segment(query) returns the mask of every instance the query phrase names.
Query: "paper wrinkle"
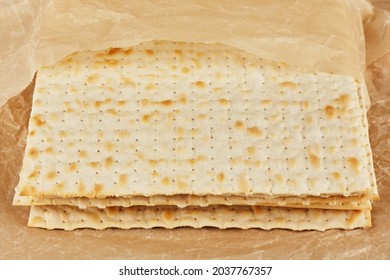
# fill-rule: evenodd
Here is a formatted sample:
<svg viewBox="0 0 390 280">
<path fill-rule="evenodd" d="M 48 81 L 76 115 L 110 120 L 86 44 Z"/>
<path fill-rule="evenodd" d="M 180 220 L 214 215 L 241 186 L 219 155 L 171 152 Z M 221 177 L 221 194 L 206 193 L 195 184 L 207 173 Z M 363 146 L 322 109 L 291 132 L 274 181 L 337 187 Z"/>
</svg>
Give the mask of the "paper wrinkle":
<svg viewBox="0 0 390 280">
<path fill-rule="evenodd" d="M 370 17 L 365 24 L 367 48 L 367 53 L 366 61 L 367 65 L 368 65 L 390 52 L 390 12 L 376 7 L 374 16 Z"/>
<path fill-rule="evenodd" d="M 70 232 L 41 230 L 27 227 L 28 207 L 12 207 L 12 200 L 22 162 L 32 97 L 33 85 L 7 102 L 0 110 L 0 259 L 390 259 L 390 226 L 388 222 L 390 211 L 390 75 L 389 12 L 382 9 L 390 6 L 389 2 L 375 1 L 374 15 L 369 18 L 370 8 L 364 12 L 368 70 L 366 81 L 372 104 L 368 113 L 371 145 L 373 150 L 375 169 L 381 201 L 373 203 L 373 228 L 366 230 L 314 232 L 294 232 L 286 230 L 219 230 L 211 228 L 197 230 L 186 228 L 171 230 L 158 229 L 148 230 L 107 230 L 103 231 L 81 230 Z M 75 1 L 21 1 L 3 6 L 0 12 L 0 22 L 7 22 L 7 26 L 0 25 L 0 37 L 5 44 L 0 44 L 0 105 L 10 97 L 17 94 L 27 85 L 40 65 L 50 63 L 69 53 L 80 49 L 122 46 L 153 38 L 150 28 L 166 18 L 152 18 L 151 12 L 142 14 L 150 19 L 149 24 L 139 22 L 140 27 L 146 30 L 145 36 L 131 39 L 127 38 L 131 31 L 127 27 L 135 16 L 141 15 L 140 9 L 135 9 L 125 17 L 124 13 L 129 11 L 124 1 L 122 5 L 108 2 L 83 1 L 75 7 Z M 333 56 L 327 56 L 324 65 L 331 65 L 338 58 L 342 59 L 336 67 L 344 67 L 352 57 L 350 53 L 347 58 L 335 43 L 343 33 L 348 35 L 350 31 L 339 28 L 336 21 L 332 27 L 344 30 L 328 41 L 319 34 L 312 34 L 291 49 L 306 48 L 305 42 L 311 42 L 315 50 L 310 50 L 303 56 L 292 57 L 290 62 L 302 61 L 300 66 L 312 66 L 317 69 L 319 63 L 314 56 L 320 52 L 319 47 Z M 267 25 L 258 30 L 259 34 L 268 35 L 265 39 L 258 39 L 255 43 L 263 46 L 259 54 L 270 52 L 268 59 L 278 53 L 273 53 L 272 44 L 266 44 L 276 37 L 266 32 Z M 209 10 L 204 9 L 202 1 L 193 2 L 182 9 L 181 20 L 185 19 L 184 12 L 196 8 L 205 10 L 204 17 L 208 16 L 217 5 L 215 1 L 208 1 Z M 311 20 L 317 16 L 323 4 L 314 3 Z M 297 33 L 297 37 L 288 36 L 276 41 L 282 44 L 301 37 Z M 252 34 L 243 32 L 236 38 L 237 42 Z M 169 7 L 165 15 L 177 9 Z M 148 1 L 142 1 L 143 5 L 154 5 Z M 268 17 L 271 23 L 274 17 L 271 12 Z M 345 41 L 354 44 L 349 36 Z M 165 34 L 169 35 L 169 31 L 161 27 Z M 361 37 L 353 39 L 362 43 Z M 322 1 L 326 7 L 330 1 Z M 188 34 L 187 38 L 192 38 L 194 34 Z M 246 24 L 243 19 L 239 24 Z"/>
<path fill-rule="evenodd" d="M 10 97 L 20 92 L 31 80 L 37 69 L 44 65 L 51 64 L 70 53 L 81 50 L 114 47 L 126 47 L 153 39 L 194 42 L 219 42 L 239 48 L 265 58 L 284 62 L 301 67 L 309 71 L 323 71 L 347 74 L 360 78 L 363 69 L 358 62 L 363 54 L 362 48 L 356 50 L 356 42 L 362 39 L 361 20 L 360 11 L 365 15 L 370 11 L 363 6 L 364 0 L 359 1 L 360 5 L 355 5 L 352 0 L 249 1 L 199 0 L 180 1 L 170 0 L 162 2 L 138 1 L 121 1 L 113 3 L 109 1 L 42 1 L 25 1 L 3 7 L 1 14 L 1 22 L 8 22 L 7 27 L 0 29 L 0 36 L 10 45 L 0 47 L 0 106 Z M 302 46 L 308 51 L 302 52 Z"/>
</svg>

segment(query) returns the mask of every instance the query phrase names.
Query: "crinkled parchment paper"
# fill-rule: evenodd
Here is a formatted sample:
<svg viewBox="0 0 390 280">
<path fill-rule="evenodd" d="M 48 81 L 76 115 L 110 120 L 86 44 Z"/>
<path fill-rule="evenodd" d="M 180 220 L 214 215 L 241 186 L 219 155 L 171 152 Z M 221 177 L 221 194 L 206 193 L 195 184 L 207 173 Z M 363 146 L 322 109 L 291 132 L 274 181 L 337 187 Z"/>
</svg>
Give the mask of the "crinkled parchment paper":
<svg viewBox="0 0 390 280">
<path fill-rule="evenodd" d="M 384 0 L 375 4 L 375 9 L 363 0 L 355 2 L 360 5 L 351 5 L 351 1 L 320 0 L 282 1 L 160 1 L 118 1 L 114 4 L 110 1 L 0 1 L 0 129 L 0 259 L 244 259 L 390 259 L 390 224 L 388 220 L 390 205 L 390 79 L 390 13 L 381 8 L 390 7 Z M 362 34 L 362 17 L 366 34 L 367 66 L 366 78 L 372 106 L 369 111 L 370 134 L 381 201 L 374 204 L 373 215 L 373 228 L 353 231 L 331 230 L 326 232 L 275 230 L 271 231 L 255 230 L 239 230 L 199 229 L 183 228 L 171 230 L 160 229 L 106 230 L 49 231 L 27 227 L 28 208 L 12 206 L 12 199 L 23 157 L 33 89 L 33 83 L 23 90 L 31 81 L 37 69 L 77 50 L 127 46 L 152 39 L 187 41 L 219 42 L 240 48 L 263 57 L 293 64 L 307 70 L 324 71 L 349 74 L 361 79 L 365 68 L 364 38 Z"/>
</svg>

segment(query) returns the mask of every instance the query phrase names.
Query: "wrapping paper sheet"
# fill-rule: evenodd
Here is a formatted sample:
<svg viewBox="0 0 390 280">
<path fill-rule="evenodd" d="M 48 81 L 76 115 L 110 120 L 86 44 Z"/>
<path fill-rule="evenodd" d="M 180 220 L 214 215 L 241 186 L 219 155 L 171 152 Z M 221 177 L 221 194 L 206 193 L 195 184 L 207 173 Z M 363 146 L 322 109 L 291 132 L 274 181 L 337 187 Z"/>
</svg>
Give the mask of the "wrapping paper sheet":
<svg viewBox="0 0 390 280">
<path fill-rule="evenodd" d="M 0 110 L 0 259 L 241 259 L 390 259 L 390 224 L 388 220 L 390 205 L 390 91 L 390 62 L 389 31 L 390 13 L 378 7 L 386 8 L 390 5 L 380 0 L 374 10 L 362 0 L 359 7 L 365 18 L 368 69 L 366 75 L 371 101 L 371 108 L 369 112 L 370 134 L 381 201 L 374 204 L 373 229 L 348 231 L 334 230 L 323 232 L 295 232 L 284 230 L 220 230 L 211 228 L 197 229 L 184 228 L 172 230 L 159 229 L 145 230 L 80 230 L 72 232 L 55 231 L 27 228 L 28 208 L 12 206 L 12 199 L 22 161 L 34 83 L 18 94 L 31 80 L 38 67 L 56 60 L 69 53 L 77 50 L 129 45 L 154 38 L 190 41 L 221 42 L 244 49 L 264 57 L 284 61 L 304 68 L 350 74 L 357 77 L 361 76 L 364 59 L 362 36 L 357 36 L 362 29 L 359 10 L 349 6 L 342 1 L 291 1 L 296 4 L 283 9 L 283 1 L 263 1 L 268 9 L 253 10 L 250 4 L 245 7 L 252 15 L 244 17 L 234 8 L 239 1 L 224 1 L 224 6 L 219 6 L 213 1 L 191 1 L 188 5 L 176 7 L 166 0 L 163 9 L 149 1 L 142 1 L 130 10 L 128 4 L 114 5 L 109 2 L 79 1 L 77 6 L 71 1 L 41 1 L 0 2 L 0 75 L 0 104 L 6 103 Z M 326 12 L 331 10 L 341 17 L 337 23 Z M 201 19 L 215 14 L 220 15 L 211 23 Z M 186 11 L 199 11 L 195 18 L 188 18 Z M 181 32 L 168 27 L 177 26 L 176 22 L 181 22 Z M 257 23 L 259 13 L 268 20 Z M 294 15 L 285 20 L 284 14 Z M 334 36 L 329 36 L 329 29 Z M 225 7 L 224 12 L 218 8 Z"/>
</svg>

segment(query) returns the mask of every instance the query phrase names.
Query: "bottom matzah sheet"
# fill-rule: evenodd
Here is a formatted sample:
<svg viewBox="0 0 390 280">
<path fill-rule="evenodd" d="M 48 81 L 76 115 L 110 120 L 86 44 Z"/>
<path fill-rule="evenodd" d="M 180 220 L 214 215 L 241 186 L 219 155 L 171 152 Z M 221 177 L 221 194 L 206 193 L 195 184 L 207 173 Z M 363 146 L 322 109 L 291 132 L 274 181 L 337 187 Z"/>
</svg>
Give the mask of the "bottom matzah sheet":
<svg viewBox="0 0 390 280">
<path fill-rule="evenodd" d="M 300 209 L 276 207 L 244 206 L 218 206 L 200 207 L 194 206 L 182 208 L 171 206 L 147 207 L 143 206 L 129 207 L 110 207 L 102 209 L 91 207 L 84 209 L 68 206 L 32 206 L 28 226 L 52 229 L 58 229 L 73 230 L 79 228 L 92 228 L 96 229 L 115 228 L 129 229 L 134 228 L 152 228 L 157 227 L 172 228 L 188 226 L 195 228 L 209 227 L 226 228 L 259 228 L 268 230 L 276 228 L 281 228 L 295 230 L 317 230 L 322 231 L 334 228 L 351 229 L 371 226 L 371 220 L 370 211 L 350 210 L 352 211 L 340 210 Z"/>
</svg>

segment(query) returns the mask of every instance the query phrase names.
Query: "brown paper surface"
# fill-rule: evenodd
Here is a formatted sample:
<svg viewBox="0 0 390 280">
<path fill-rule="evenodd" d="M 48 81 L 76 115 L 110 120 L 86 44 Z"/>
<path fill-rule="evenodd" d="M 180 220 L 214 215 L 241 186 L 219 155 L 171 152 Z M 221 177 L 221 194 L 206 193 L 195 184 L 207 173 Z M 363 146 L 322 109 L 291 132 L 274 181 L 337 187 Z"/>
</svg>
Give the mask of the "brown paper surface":
<svg viewBox="0 0 390 280">
<path fill-rule="evenodd" d="M 183 228 L 171 230 L 161 229 L 108 230 L 98 231 L 85 229 L 69 232 L 58 230 L 49 231 L 27 227 L 28 208 L 12 206 L 12 199 L 23 157 L 33 89 L 33 84 L 19 94 L 20 90 L 26 87 L 39 66 L 52 62 L 75 50 L 129 45 L 151 39 L 166 39 L 188 41 L 220 42 L 232 45 L 267 58 L 284 61 L 307 69 L 345 73 L 360 77 L 362 67 L 364 54 L 353 46 L 363 46 L 362 37 L 358 37 L 361 19 L 357 9 L 345 7 L 344 1 L 291 1 L 296 4 L 288 7 L 281 1 L 262 1 L 268 9 L 254 10 L 250 3 L 245 10 L 250 13 L 243 17 L 235 6 L 242 1 L 223 1 L 224 5 L 219 5 L 214 1 L 178 1 L 186 4 L 176 7 L 168 1 L 162 7 L 145 0 L 131 7 L 124 2 L 120 5 L 107 2 L 84 1 L 77 5 L 71 1 L 26 1 L 15 4 L 4 4 L 0 12 L 0 21 L 9 23 L 0 27 L 0 38 L 5 44 L 0 44 L 0 104 L 6 103 L 0 110 L 0 259 L 390 259 L 390 225 L 387 220 L 390 207 L 390 91 L 390 48 L 388 42 L 390 31 L 386 24 L 390 19 L 389 13 L 377 7 L 386 8 L 386 3 L 382 0 L 375 9 L 374 16 L 365 19 L 367 58 L 369 64 L 366 75 L 371 101 L 371 107 L 368 113 L 375 168 L 381 201 L 374 203 L 372 228 L 366 230 L 313 232 L 313 231 L 296 232 L 285 230 L 222 230 L 210 228 L 199 229 Z M 323 10 L 330 9 L 340 15 L 340 22 L 335 22 Z M 370 5 L 362 5 L 363 14 L 370 15 Z M 187 17 L 188 11 L 197 11 L 193 17 Z M 182 27 L 179 31 L 175 28 L 179 22 Z M 353 20 L 353 25 L 342 20 Z M 329 30 L 335 35 L 329 38 Z M 350 17 L 344 17 L 347 10 Z M 209 18 L 216 18 L 211 24 Z"/>
</svg>

